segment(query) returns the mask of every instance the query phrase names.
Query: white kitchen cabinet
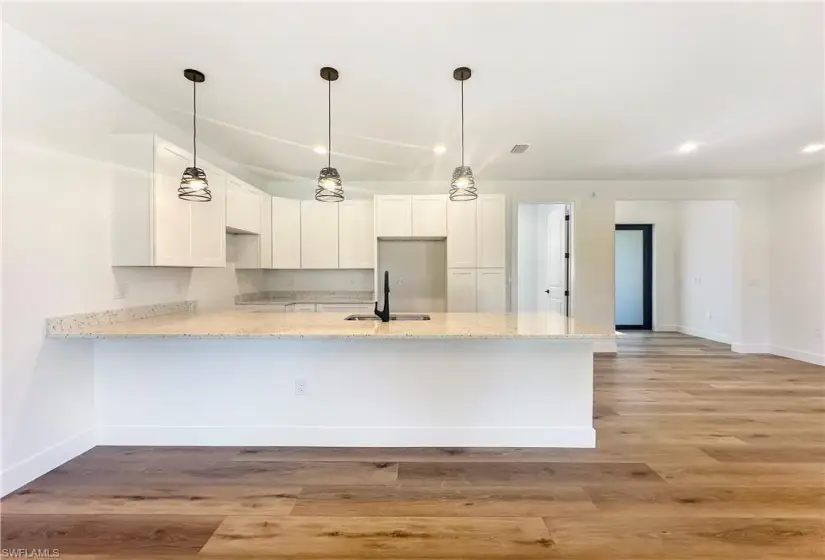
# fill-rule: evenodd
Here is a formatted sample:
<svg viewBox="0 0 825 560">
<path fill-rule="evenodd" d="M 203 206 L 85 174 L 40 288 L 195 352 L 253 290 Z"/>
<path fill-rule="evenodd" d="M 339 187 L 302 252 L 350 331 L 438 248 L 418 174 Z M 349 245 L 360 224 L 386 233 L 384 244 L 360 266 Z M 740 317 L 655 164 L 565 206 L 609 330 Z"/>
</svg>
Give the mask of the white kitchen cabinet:
<svg viewBox="0 0 825 560">
<path fill-rule="evenodd" d="M 272 209 L 271 196 L 262 192 L 258 192 L 259 198 L 261 233 L 257 235 L 242 234 L 229 236 L 235 250 L 235 259 L 236 269 L 267 269 L 272 268 Z"/>
<path fill-rule="evenodd" d="M 448 269 L 447 276 L 447 308 L 448 312 L 476 312 L 476 307 L 477 273 L 475 269 Z"/>
<path fill-rule="evenodd" d="M 477 261 L 476 266 L 480 268 L 504 268 L 506 264 L 506 199 L 504 195 L 480 195 L 476 202 L 477 210 Z"/>
<path fill-rule="evenodd" d="M 374 228 L 374 209 L 373 202 L 368 200 L 346 200 L 338 204 L 338 239 L 339 259 L 338 266 L 342 269 L 372 269 L 375 265 L 375 254 L 376 242 Z"/>
<path fill-rule="evenodd" d="M 477 289 L 476 294 L 476 308 L 479 313 L 506 313 L 506 284 L 505 271 L 502 267 L 498 269 L 477 269 L 476 274 Z"/>
<path fill-rule="evenodd" d="M 230 175 L 227 182 L 226 209 L 226 229 L 233 233 L 259 234 L 261 230 L 261 191 Z"/>
<path fill-rule="evenodd" d="M 217 200 L 225 200 L 226 187 L 228 175 L 218 168 L 202 161 L 201 165 L 207 176 L 213 199 L 209 202 L 190 203 L 191 219 L 191 255 L 193 267 L 224 267 L 226 263 L 226 236 L 225 227 L 221 228 L 219 224 L 225 224 L 225 204 L 212 204 Z"/>
<path fill-rule="evenodd" d="M 259 237 L 259 253 L 260 259 L 259 268 L 266 269 L 272 268 L 272 258 L 273 254 L 272 247 L 272 211 L 271 196 L 263 192 L 259 192 L 260 201 L 261 231 Z"/>
<path fill-rule="evenodd" d="M 412 237 L 412 197 L 407 195 L 382 195 L 374 197 L 375 207 L 375 237 Z"/>
<path fill-rule="evenodd" d="M 301 269 L 301 206 L 300 201 L 278 197 L 272 197 L 271 202 L 272 237 L 272 269 Z"/>
<path fill-rule="evenodd" d="M 412 211 L 412 224 L 411 229 L 413 237 L 445 237 L 447 234 L 447 195 L 415 195 L 411 197 Z"/>
<path fill-rule="evenodd" d="M 301 269 L 335 269 L 339 268 L 338 253 L 338 238 L 339 234 L 338 215 L 338 204 L 310 200 L 301 201 Z"/>
<path fill-rule="evenodd" d="M 191 202 L 178 199 L 178 189 L 184 168 L 192 165 L 192 157 L 188 152 L 154 135 L 123 135 L 112 138 L 115 175 L 112 212 L 112 265 L 118 266 L 221 267 L 225 267 L 225 227 L 226 173 L 202 160 L 197 162 L 207 173 L 212 193 L 211 202 Z"/>
<path fill-rule="evenodd" d="M 475 268 L 477 259 L 477 206 L 476 201 L 449 201 L 447 205 L 447 268 Z"/>
</svg>

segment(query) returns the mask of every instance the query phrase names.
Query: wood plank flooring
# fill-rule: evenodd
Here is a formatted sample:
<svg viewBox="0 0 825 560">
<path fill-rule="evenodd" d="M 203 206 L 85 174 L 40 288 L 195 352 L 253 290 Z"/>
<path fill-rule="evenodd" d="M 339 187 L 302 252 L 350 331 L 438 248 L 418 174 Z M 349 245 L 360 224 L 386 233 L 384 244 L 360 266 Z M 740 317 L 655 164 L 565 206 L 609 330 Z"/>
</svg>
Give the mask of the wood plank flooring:
<svg viewBox="0 0 825 560">
<path fill-rule="evenodd" d="M 758 560 L 825 559 L 825 368 L 775 357 L 733 354 L 723 345 L 677 334 L 632 334 L 622 339 L 618 356 L 596 358 L 596 403 L 597 449 L 379 449 L 305 448 L 95 448 L 17 491 L 0 503 L 2 549 L 58 549 L 62 559 L 95 560 L 306 558 L 477 558 Z"/>
</svg>

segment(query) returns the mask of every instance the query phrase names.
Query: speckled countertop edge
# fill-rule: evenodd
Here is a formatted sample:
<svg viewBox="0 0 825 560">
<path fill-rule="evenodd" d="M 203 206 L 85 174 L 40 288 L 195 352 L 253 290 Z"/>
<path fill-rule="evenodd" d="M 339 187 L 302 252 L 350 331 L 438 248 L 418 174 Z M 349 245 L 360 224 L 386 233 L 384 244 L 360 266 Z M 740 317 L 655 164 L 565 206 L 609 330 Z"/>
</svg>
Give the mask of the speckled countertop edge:
<svg viewBox="0 0 825 560">
<path fill-rule="evenodd" d="M 196 301 L 178 301 L 117 309 L 49 318 L 46 321 L 46 334 L 52 337 L 59 337 L 76 338 L 78 334 L 82 334 L 82 329 L 92 326 L 102 326 L 178 313 L 193 313 L 196 309 Z"/>
</svg>

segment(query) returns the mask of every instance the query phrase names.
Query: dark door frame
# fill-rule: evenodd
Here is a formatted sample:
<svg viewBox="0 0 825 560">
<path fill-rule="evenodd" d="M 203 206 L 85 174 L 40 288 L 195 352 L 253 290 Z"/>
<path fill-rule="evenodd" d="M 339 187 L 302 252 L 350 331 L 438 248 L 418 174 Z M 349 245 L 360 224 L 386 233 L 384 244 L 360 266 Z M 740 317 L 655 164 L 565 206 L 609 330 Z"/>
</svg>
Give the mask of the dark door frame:
<svg viewBox="0 0 825 560">
<path fill-rule="evenodd" d="M 652 330 L 652 297 L 653 275 L 653 226 L 650 224 L 616 224 L 615 231 L 626 230 L 638 230 L 643 232 L 643 323 L 640 325 L 616 325 L 616 329 L 621 330 Z"/>
</svg>

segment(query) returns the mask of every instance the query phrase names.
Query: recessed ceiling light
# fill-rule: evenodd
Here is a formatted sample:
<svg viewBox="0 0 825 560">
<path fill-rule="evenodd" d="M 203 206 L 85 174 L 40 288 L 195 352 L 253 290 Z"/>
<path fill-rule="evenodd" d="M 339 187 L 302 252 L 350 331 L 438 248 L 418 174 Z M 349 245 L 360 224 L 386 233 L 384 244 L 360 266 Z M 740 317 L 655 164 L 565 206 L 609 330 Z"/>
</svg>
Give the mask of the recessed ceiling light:
<svg viewBox="0 0 825 560">
<path fill-rule="evenodd" d="M 438 145 L 433 148 L 433 152 L 437 154 L 442 154 L 446 152 L 446 147 L 443 145 Z"/>
<path fill-rule="evenodd" d="M 813 153 L 818 152 L 825 149 L 825 144 L 819 143 L 813 143 L 805 146 L 801 151 L 803 153 Z"/>
<path fill-rule="evenodd" d="M 696 142 L 686 142 L 679 146 L 677 150 L 678 154 L 688 154 L 694 152 L 698 149 L 701 144 Z"/>
<path fill-rule="evenodd" d="M 318 146 L 314 147 L 314 152 L 321 155 L 326 154 L 327 151 L 325 147 L 323 146 Z"/>
</svg>

